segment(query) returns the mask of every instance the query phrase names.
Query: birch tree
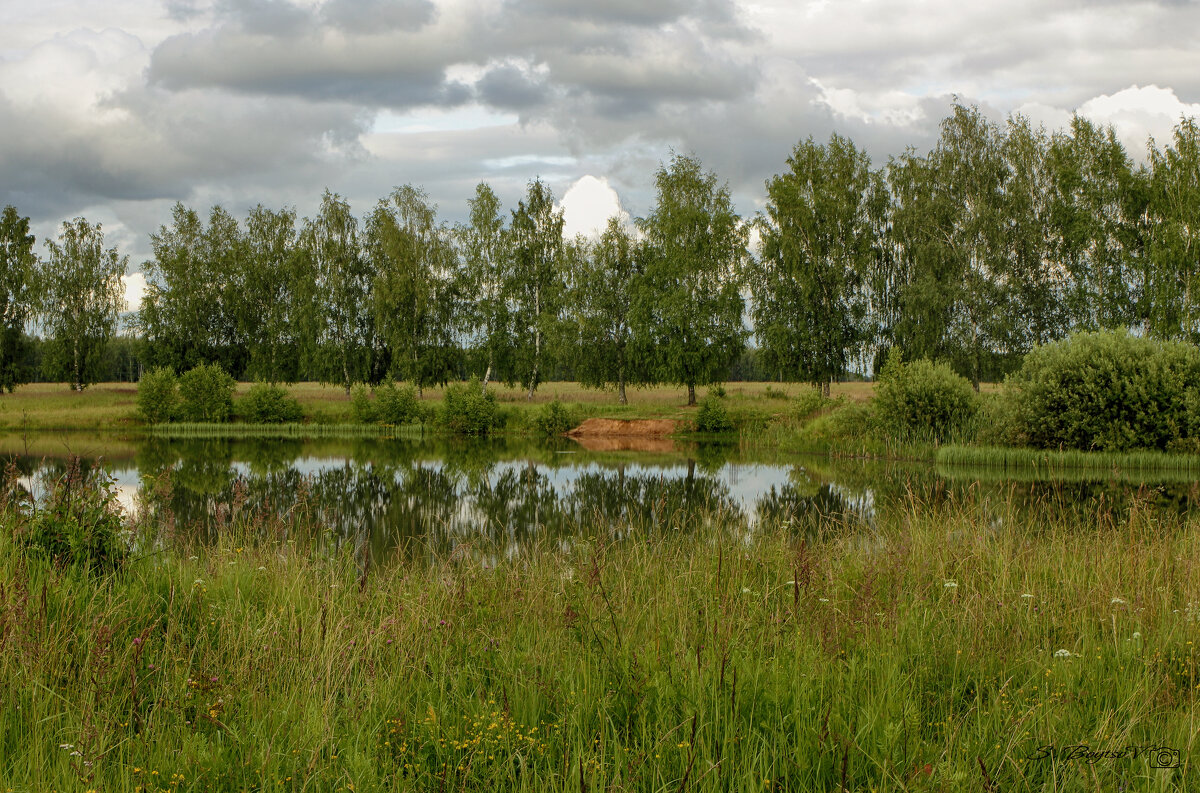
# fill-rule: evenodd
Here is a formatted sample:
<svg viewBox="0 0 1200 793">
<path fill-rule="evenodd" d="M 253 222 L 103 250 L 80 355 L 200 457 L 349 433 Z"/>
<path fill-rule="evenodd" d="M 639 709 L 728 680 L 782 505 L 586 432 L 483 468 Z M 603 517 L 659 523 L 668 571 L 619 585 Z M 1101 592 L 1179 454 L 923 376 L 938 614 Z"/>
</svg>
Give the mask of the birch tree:
<svg viewBox="0 0 1200 793">
<path fill-rule="evenodd" d="M 73 390 L 80 391 L 94 382 L 107 344 L 113 335 L 120 312 L 125 308 L 122 277 L 126 272 L 127 258 L 119 255 L 116 248 L 105 248 L 101 224 L 89 224 L 83 217 L 64 223 L 58 241 L 47 241 L 48 257 L 44 265 L 42 277 L 46 286 L 40 311 L 46 329 L 51 339 L 47 357 L 51 373 L 65 375 Z"/>
</svg>

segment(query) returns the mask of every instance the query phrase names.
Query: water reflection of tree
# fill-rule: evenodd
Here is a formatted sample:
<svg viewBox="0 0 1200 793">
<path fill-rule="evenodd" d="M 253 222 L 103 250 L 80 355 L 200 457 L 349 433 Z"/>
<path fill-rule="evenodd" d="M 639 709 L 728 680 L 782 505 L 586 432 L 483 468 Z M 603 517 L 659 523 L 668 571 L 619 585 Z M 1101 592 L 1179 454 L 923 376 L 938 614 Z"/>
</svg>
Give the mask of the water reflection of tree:
<svg viewBox="0 0 1200 793">
<path fill-rule="evenodd" d="M 623 464 L 614 471 L 591 472 L 580 475 L 575 481 L 567 506 L 576 525 L 586 525 L 590 522 L 626 530 L 647 532 L 664 531 L 691 531 L 720 522 L 730 527 L 744 525 L 745 517 L 739 505 L 734 501 L 727 486 L 713 477 L 697 473 L 694 465 L 689 464 L 684 477 L 647 474 L 628 475 Z"/>
</svg>

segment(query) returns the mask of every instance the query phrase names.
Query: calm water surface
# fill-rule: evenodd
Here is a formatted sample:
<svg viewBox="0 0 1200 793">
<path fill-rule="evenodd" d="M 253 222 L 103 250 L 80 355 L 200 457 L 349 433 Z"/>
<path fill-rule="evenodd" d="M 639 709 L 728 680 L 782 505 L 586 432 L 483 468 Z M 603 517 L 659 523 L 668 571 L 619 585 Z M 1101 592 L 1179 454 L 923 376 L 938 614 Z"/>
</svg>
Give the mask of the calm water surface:
<svg viewBox="0 0 1200 793">
<path fill-rule="evenodd" d="M 1022 481 L 1000 478 L 985 470 L 940 471 L 929 465 L 892 465 L 832 461 L 824 457 L 741 452 L 736 447 L 655 442 L 650 450 L 590 450 L 566 441 L 538 445 L 515 441 L 464 443 L 395 440 L 337 441 L 111 439 L 92 435 L 10 439 L 0 452 L 17 467 L 20 484 L 36 493 L 66 471 L 72 453 L 88 465 L 100 464 L 112 479 L 122 503 L 132 513 L 149 508 L 169 517 L 176 529 L 210 541 L 229 525 L 231 513 L 284 516 L 302 510 L 326 528 L 334 542 L 353 542 L 378 560 L 419 546 L 424 552 L 451 553 L 462 544 L 517 554 L 528 544 L 564 542 L 600 531 L 616 537 L 705 532 L 716 527 L 751 533 L 771 523 L 800 532 L 870 532 L 877 522 L 915 499 L 932 504 L 956 499 L 977 506 L 983 517 L 1019 514 L 1022 509 L 1071 512 L 1090 520 L 1118 518 L 1133 505 L 1150 502 L 1184 513 L 1200 506 L 1196 482 L 1128 482 L 1100 476 L 1069 481 Z"/>
</svg>

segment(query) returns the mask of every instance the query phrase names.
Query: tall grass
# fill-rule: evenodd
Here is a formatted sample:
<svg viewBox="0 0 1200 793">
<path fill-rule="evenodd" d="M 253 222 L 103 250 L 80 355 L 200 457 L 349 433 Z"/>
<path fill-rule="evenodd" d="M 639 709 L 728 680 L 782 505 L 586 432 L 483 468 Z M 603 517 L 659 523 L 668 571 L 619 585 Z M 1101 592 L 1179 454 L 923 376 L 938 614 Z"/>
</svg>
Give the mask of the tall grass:
<svg viewBox="0 0 1200 793">
<path fill-rule="evenodd" d="M 138 560 L 108 578 L 55 567 L 20 554 L 6 531 L 0 537 L 0 783 L 10 790 L 301 790 L 1004 791 L 1185 790 L 1193 772 L 1200 607 L 1200 545 L 1195 522 L 1138 503 L 1120 518 L 1099 509 L 1092 520 L 992 510 L 970 502 L 910 500 L 866 535 L 820 520 L 802 535 L 766 526 L 748 536 L 714 515 L 706 524 L 651 533 L 636 525 L 612 534 L 583 527 L 572 542 L 514 548 L 465 537 L 443 556 L 419 547 L 370 567 L 352 541 L 333 551 L 305 539 L 320 531 L 314 515 L 234 516 L 214 545 L 184 544 L 186 532 L 162 522 L 137 528 Z M 1181 750 L 1181 769 L 1156 769 L 1142 756 L 1097 762 L 1038 758 L 1046 748 L 1082 745 L 1103 751 L 1155 744 Z"/>
</svg>

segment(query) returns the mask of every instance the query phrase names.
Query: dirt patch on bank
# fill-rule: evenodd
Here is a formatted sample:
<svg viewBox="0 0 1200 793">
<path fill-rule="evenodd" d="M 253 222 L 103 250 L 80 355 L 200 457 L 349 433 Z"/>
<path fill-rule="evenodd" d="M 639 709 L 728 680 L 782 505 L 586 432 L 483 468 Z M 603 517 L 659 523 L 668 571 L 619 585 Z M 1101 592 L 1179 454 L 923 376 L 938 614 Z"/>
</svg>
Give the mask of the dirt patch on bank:
<svg viewBox="0 0 1200 793">
<path fill-rule="evenodd" d="M 677 448 L 674 439 L 667 437 L 611 436 L 596 436 L 583 435 L 579 436 L 571 436 L 571 440 L 587 451 L 604 452 L 632 451 L 637 452 L 668 453 L 676 452 Z"/>
<path fill-rule="evenodd" d="M 599 437 L 612 438 L 659 438 L 671 435 L 677 431 L 677 422 L 672 419 L 647 419 L 625 420 L 592 418 L 587 420 L 566 434 L 570 437 L 580 438 L 584 437 L 595 438 Z"/>
</svg>

